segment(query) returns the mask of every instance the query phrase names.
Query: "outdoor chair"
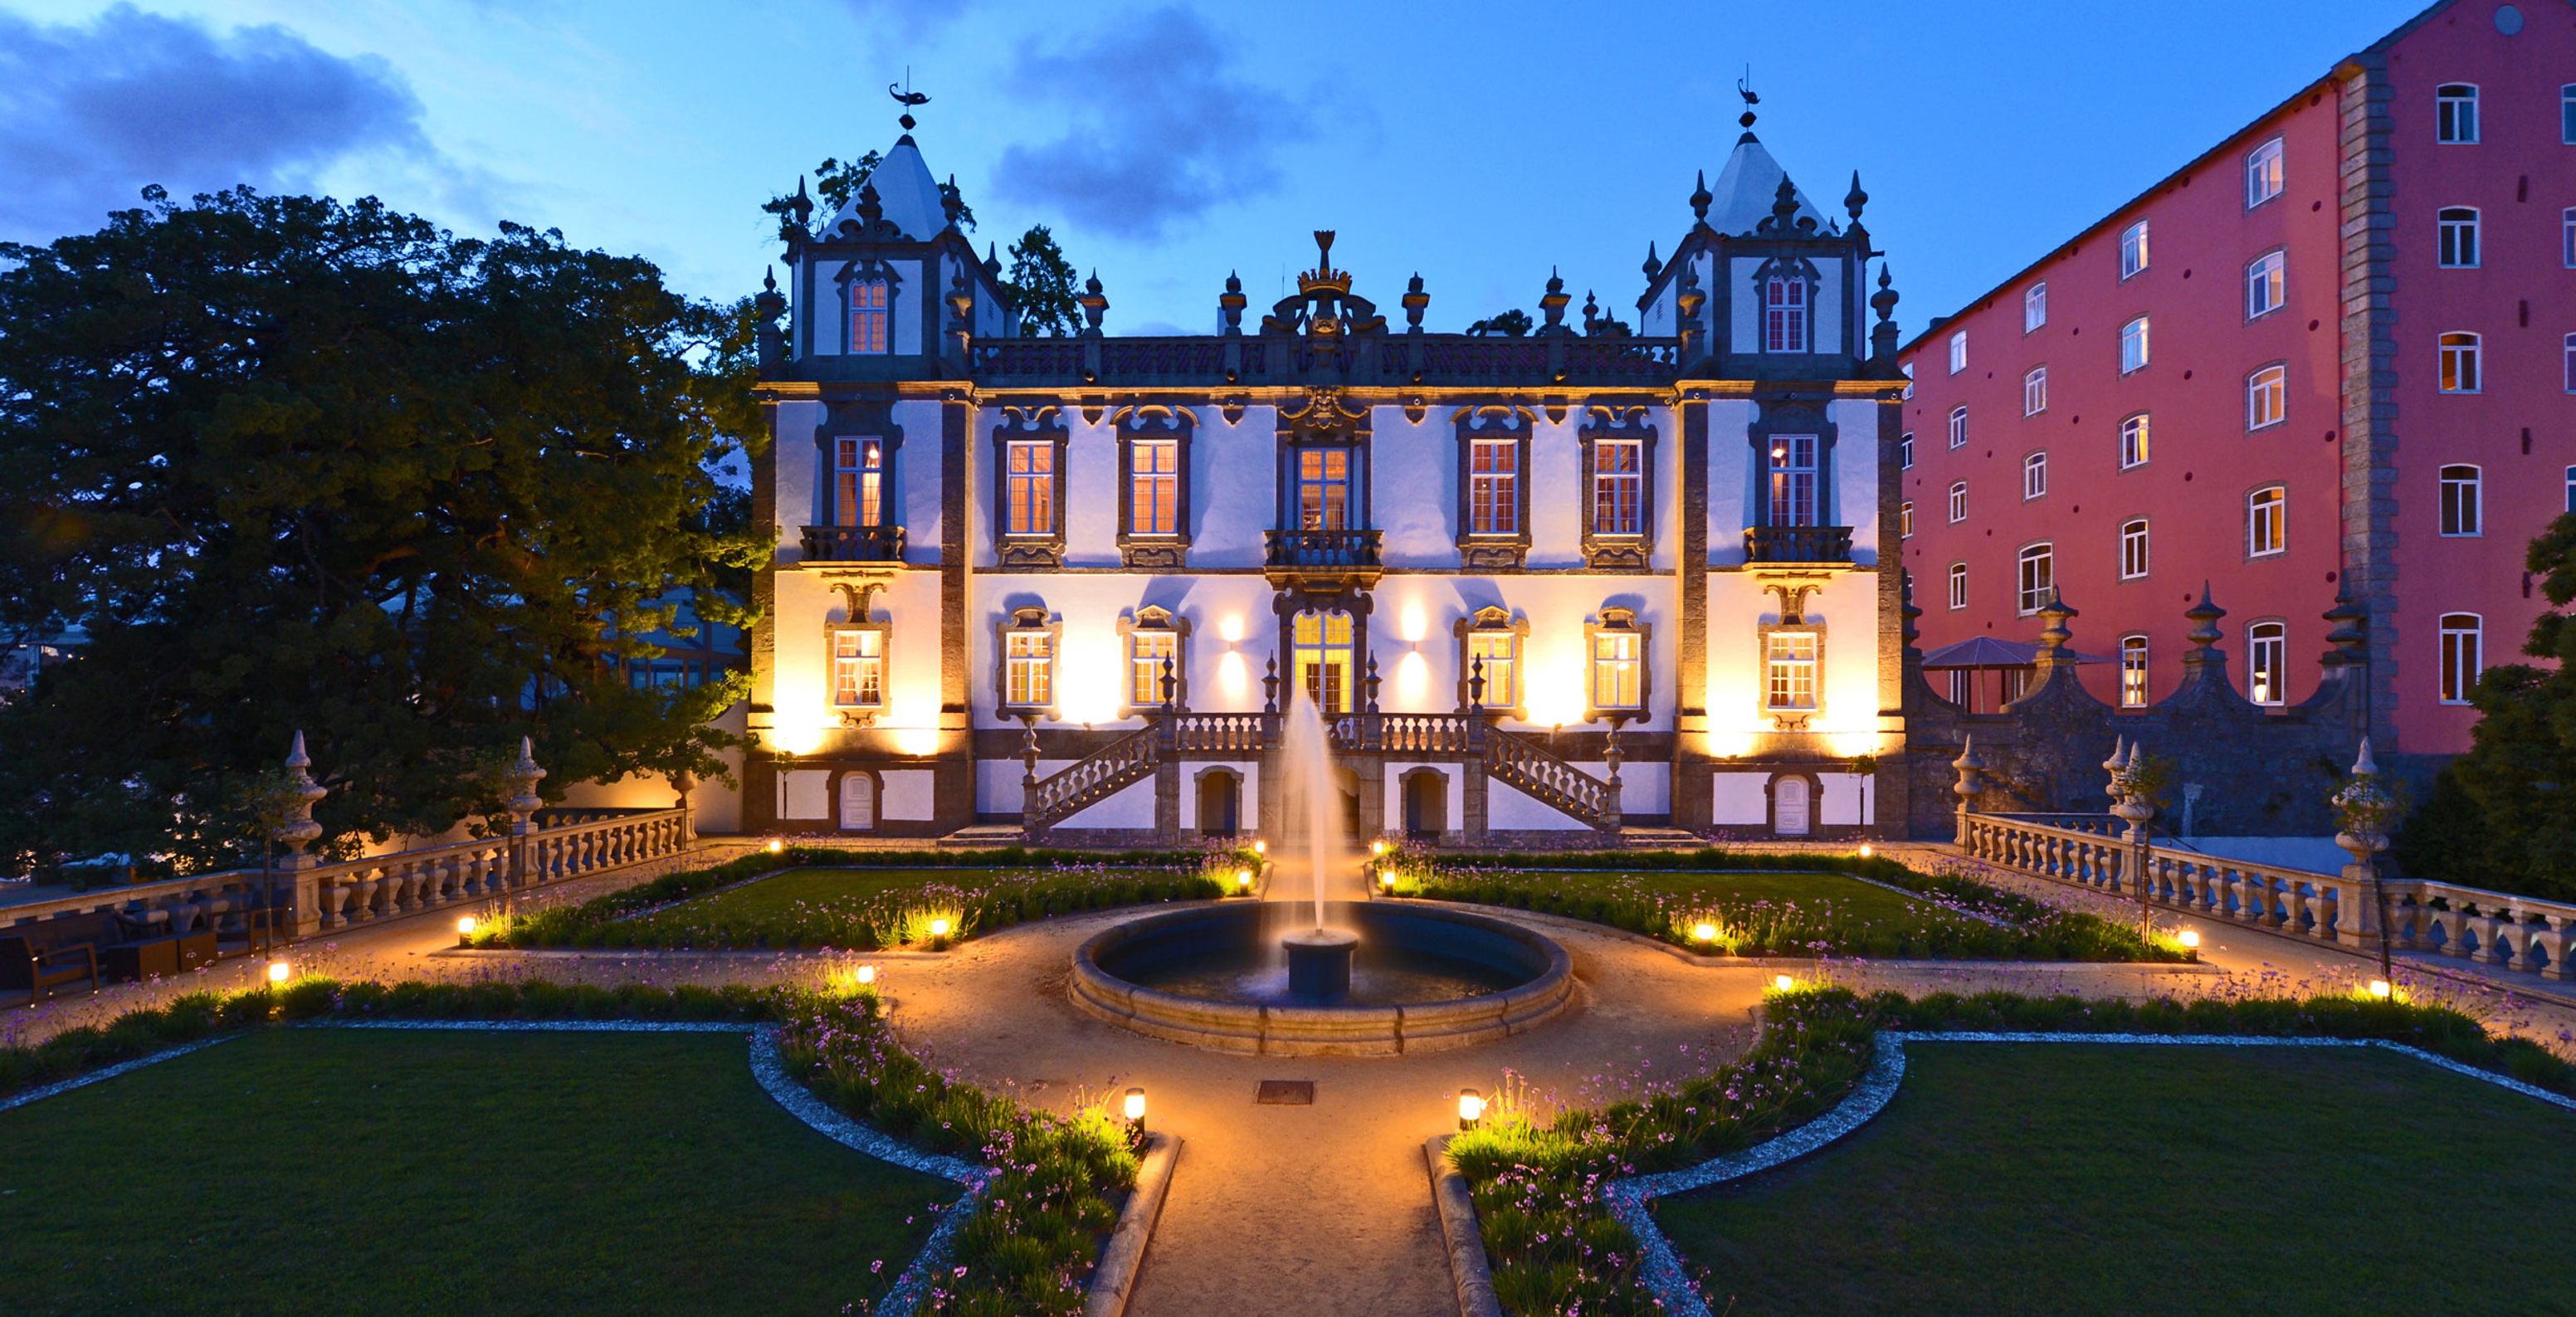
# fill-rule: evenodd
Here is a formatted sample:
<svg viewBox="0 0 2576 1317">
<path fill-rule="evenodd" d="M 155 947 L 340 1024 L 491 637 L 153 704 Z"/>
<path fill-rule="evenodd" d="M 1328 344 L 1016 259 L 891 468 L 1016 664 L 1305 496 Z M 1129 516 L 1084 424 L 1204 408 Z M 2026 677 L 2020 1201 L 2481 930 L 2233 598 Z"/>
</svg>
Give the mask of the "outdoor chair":
<svg viewBox="0 0 2576 1317">
<path fill-rule="evenodd" d="M 0 990 L 21 989 L 31 992 L 31 1001 L 49 1000 L 56 988 L 86 978 L 94 994 L 101 985 L 101 951 L 123 940 L 121 923 L 112 915 L 96 914 L 64 917 L 18 928 L 11 936 L 0 936 Z"/>
</svg>

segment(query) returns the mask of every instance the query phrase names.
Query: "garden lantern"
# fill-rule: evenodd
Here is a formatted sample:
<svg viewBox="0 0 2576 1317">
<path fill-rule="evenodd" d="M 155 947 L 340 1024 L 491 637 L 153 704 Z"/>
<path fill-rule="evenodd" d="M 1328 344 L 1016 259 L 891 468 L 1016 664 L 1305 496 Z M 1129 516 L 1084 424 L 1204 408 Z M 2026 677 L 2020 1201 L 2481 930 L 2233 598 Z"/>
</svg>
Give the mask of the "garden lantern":
<svg viewBox="0 0 2576 1317">
<path fill-rule="evenodd" d="M 457 921 L 458 940 L 460 947 L 470 945 L 470 941 L 478 926 L 478 921 L 474 916 L 461 916 Z"/>
<path fill-rule="evenodd" d="M 1248 891 L 1252 885 L 1254 876 L 1250 869 L 1242 869 L 1237 871 L 1235 876 L 1238 888 Z"/>
<path fill-rule="evenodd" d="M 271 961 L 267 968 L 267 978 L 271 984 L 284 984 L 290 977 L 290 968 L 287 961 L 282 959 Z"/>
<path fill-rule="evenodd" d="M 767 852 L 771 854 L 777 854 L 782 852 L 783 848 L 783 842 L 773 839 L 767 843 L 766 848 Z"/>
<path fill-rule="evenodd" d="M 929 922 L 928 927 L 929 935 L 934 939 L 946 938 L 949 934 L 951 929 L 951 921 L 944 917 L 934 917 Z"/>
<path fill-rule="evenodd" d="M 1128 1123 L 1130 1140 L 1138 1146 L 1142 1145 L 1145 1133 L 1143 1122 L 1146 1110 L 1145 1091 L 1140 1087 L 1131 1087 L 1124 1093 L 1123 1112 Z"/>
<path fill-rule="evenodd" d="M 1864 859 L 1873 857 L 1874 851 L 1872 845 L 1865 841 L 1859 848 L 1859 856 Z"/>
<path fill-rule="evenodd" d="M 873 964 L 862 964 L 856 968 L 854 977 L 856 982 L 862 987 L 870 987 L 876 982 L 877 970 Z"/>
<path fill-rule="evenodd" d="M 1780 974 L 1775 976 L 1774 987 L 1777 991 L 1786 992 L 1792 990 L 1795 985 L 1793 977 L 1787 974 Z"/>
<path fill-rule="evenodd" d="M 2385 979 L 2373 978 L 2368 985 L 2368 993 L 2373 999 L 2388 1000 L 2393 997 L 2393 989 L 2391 983 Z"/>
<path fill-rule="evenodd" d="M 2201 942 L 2200 934 L 2194 930 L 2183 930 L 2178 935 L 2178 940 L 2181 946 L 2188 950 L 2197 950 Z"/>
<path fill-rule="evenodd" d="M 1476 1129 L 1484 1111 L 1484 1099 L 1477 1089 L 1463 1087 L 1458 1094 L 1458 1127 L 1462 1132 Z"/>
<path fill-rule="evenodd" d="M 1703 921 L 1694 925 L 1692 932 L 1694 940 L 1704 943 L 1714 942 L 1718 931 L 1716 925 L 1712 922 Z"/>
<path fill-rule="evenodd" d="M 1387 843 L 1382 839 L 1372 840 L 1371 846 L 1372 854 L 1381 856 L 1387 851 Z"/>
</svg>

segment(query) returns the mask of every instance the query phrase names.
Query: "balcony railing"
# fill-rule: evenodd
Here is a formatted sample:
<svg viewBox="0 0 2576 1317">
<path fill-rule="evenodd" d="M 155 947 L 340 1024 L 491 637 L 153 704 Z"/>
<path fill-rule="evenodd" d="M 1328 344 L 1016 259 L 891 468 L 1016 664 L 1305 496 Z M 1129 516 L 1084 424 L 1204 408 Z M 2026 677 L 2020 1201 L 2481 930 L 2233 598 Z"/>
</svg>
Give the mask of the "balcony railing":
<svg viewBox="0 0 2576 1317">
<path fill-rule="evenodd" d="M 1851 561 L 1853 528 L 1846 526 L 1755 526 L 1744 531 L 1747 560 L 1754 563 L 1822 563 Z"/>
<path fill-rule="evenodd" d="M 899 525 L 868 525 L 864 526 L 809 526 L 802 528 L 803 560 L 809 562 L 896 562 L 902 559 L 906 541 L 905 528 Z"/>
<path fill-rule="evenodd" d="M 1381 566 L 1381 531 L 1372 530 L 1274 530 L 1266 533 L 1266 565 L 1273 568 L 1324 569 L 1375 569 Z"/>
</svg>

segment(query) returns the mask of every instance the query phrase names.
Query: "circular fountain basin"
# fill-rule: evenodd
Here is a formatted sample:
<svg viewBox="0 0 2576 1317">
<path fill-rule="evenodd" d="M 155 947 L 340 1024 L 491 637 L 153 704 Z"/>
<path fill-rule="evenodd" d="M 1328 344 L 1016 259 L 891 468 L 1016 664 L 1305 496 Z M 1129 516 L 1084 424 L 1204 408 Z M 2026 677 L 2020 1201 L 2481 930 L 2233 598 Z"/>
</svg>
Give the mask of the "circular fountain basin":
<svg viewBox="0 0 2576 1317">
<path fill-rule="evenodd" d="M 1075 1004 L 1090 1014 L 1149 1036 L 1225 1050 L 1275 1056 L 1411 1054 L 1464 1046 L 1525 1032 L 1565 1009 L 1574 992 L 1570 958 L 1556 943 L 1533 931 L 1505 920 L 1438 907 L 1334 902 L 1325 907 L 1328 926 L 1357 935 L 1349 993 L 1331 1000 L 1290 990 L 1285 940 L 1314 931 L 1313 907 L 1302 903 L 1229 902 L 1130 919 L 1090 938 L 1075 953 L 1071 990 Z"/>
</svg>

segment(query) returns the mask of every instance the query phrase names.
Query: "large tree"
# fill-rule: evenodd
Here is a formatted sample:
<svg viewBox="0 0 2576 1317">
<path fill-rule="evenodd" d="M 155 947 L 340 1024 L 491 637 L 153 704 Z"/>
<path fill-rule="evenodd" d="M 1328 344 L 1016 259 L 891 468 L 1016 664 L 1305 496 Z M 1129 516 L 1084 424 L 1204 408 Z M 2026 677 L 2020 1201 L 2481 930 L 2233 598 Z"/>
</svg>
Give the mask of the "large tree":
<svg viewBox="0 0 2576 1317">
<path fill-rule="evenodd" d="M 647 772 L 715 775 L 726 737 L 702 725 L 739 695 L 738 682 L 684 691 L 633 689 L 621 671 L 684 594 L 713 621 L 746 621 L 711 588 L 758 557 L 711 470 L 761 431 L 749 395 L 749 313 L 680 297 L 645 260 L 571 248 L 559 234 L 505 224 L 493 240 L 464 240 L 375 203 L 230 192 L 175 205 L 156 189 L 97 232 L 0 250 L 0 639 L 84 626 L 88 645 L 0 713 L 0 860 L 25 865 L 111 849 L 191 867 L 241 858 L 245 801 L 300 728 L 330 795 L 318 812 L 333 843 L 436 830 L 498 811 L 502 768 L 528 734 L 554 785 Z"/>
</svg>

